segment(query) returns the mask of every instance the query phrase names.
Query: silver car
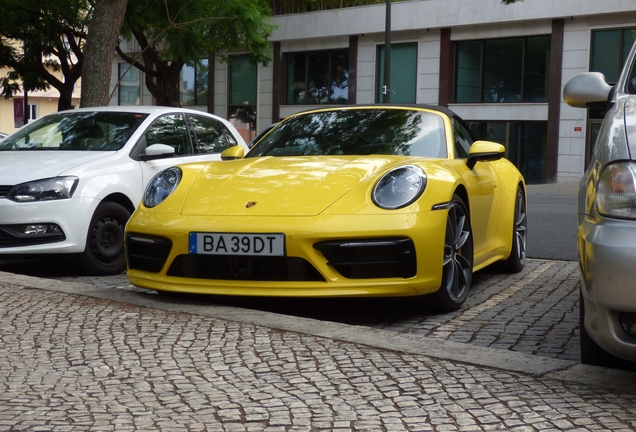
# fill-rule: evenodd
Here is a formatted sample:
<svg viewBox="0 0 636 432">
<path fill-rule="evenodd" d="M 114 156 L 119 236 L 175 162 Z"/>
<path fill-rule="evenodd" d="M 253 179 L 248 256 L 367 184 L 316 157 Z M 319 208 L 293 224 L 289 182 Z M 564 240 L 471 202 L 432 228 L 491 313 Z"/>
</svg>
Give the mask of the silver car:
<svg viewBox="0 0 636 432">
<path fill-rule="evenodd" d="M 603 107 L 607 109 L 588 168 L 580 182 L 578 197 L 578 251 L 581 279 L 581 357 L 583 363 L 633 369 L 636 358 L 636 76 L 636 45 L 632 49 L 618 82 L 613 87 L 607 84 L 602 74 L 593 72 L 585 73 L 573 77 L 566 85 L 563 92 L 565 102 L 571 106 L 585 108 Z"/>
</svg>

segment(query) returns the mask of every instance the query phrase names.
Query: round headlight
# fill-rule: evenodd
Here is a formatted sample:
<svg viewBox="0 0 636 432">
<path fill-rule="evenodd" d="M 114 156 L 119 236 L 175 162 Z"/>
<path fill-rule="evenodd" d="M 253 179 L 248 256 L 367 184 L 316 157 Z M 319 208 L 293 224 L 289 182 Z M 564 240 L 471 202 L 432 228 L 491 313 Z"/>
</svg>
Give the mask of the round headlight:
<svg viewBox="0 0 636 432">
<path fill-rule="evenodd" d="M 182 173 L 180 168 L 176 167 L 172 167 L 162 171 L 154 176 L 147 186 L 143 196 L 143 202 L 146 207 L 151 208 L 156 206 L 165 200 L 177 187 L 181 179 Z"/>
<path fill-rule="evenodd" d="M 416 166 L 409 165 L 394 169 L 383 176 L 376 185 L 373 191 L 372 198 L 374 203 L 379 207 L 385 209 L 398 209 L 406 206 L 412 203 L 419 198 L 426 188 L 427 180 L 426 175 L 422 169 Z"/>
<path fill-rule="evenodd" d="M 629 219 L 636 219 L 636 164 L 629 162 L 620 162 L 606 166 L 602 171 L 598 183 L 596 194 L 596 206 L 599 213 L 605 216 Z"/>
</svg>

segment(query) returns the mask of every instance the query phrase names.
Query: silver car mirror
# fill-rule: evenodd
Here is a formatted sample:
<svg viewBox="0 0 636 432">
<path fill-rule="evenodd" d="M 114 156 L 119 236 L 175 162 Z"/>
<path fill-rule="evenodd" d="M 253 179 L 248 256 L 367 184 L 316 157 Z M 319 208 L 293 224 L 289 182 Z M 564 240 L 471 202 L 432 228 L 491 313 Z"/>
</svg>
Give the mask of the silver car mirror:
<svg viewBox="0 0 636 432">
<path fill-rule="evenodd" d="M 563 92 L 563 98 L 565 103 L 573 107 L 584 108 L 598 107 L 600 105 L 607 105 L 612 87 L 606 83 L 604 75 L 598 72 L 587 72 L 575 76 L 566 83 Z"/>
</svg>

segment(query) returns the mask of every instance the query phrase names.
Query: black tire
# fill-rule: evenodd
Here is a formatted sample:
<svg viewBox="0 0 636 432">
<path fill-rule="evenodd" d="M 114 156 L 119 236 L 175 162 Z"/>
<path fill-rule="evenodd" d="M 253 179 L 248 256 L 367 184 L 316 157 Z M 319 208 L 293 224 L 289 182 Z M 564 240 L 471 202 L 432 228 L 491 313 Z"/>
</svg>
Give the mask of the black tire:
<svg viewBox="0 0 636 432">
<path fill-rule="evenodd" d="M 584 325 L 585 315 L 585 308 L 582 293 L 580 293 L 579 305 L 580 319 L 580 345 L 581 363 L 585 364 L 632 371 L 636 371 L 636 363 L 625 360 L 615 356 L 607 352 L 594 341 L 587 332 Z"/>
<path fill-rule="evenodd" d="M 85 250 L 82 254 L 78 255 L 77 266 L 84 273 L 92 275 L 112 275 L 122 273 L 126 268 L 126 262 L 124 248 L 124 228 L 131 214 L 127 209 L 118 204 L 110 202 L 103 202 L 97 208 L 92 218 L 87 235 Z"/>
<path fill-rule="evenodd" d="M 469 214 L 465 205 L 459 196 L 454 195 L 449 207 L 446 228 L 442 274 L 442 280 L 439 290 L 432 296 L 435 301 L 434 307 L 439 310 L 446 311 L 458 310 L 466 300 L 470 288 L 472 277 L 474 255 L 472 231 Z"/>
<path fill-rule="evenodd" d="M 511 273 L 518 273 L 524 268 L 526 261 L 527 233 L 527 210 L 525 196 L 522 188 L 520 185 L 517 190 L 514 215 L 512 238 L 512 247 L 510 255 L 506 260 L 501 263 L 501 267 L 504 272 Z"/>
</svg>

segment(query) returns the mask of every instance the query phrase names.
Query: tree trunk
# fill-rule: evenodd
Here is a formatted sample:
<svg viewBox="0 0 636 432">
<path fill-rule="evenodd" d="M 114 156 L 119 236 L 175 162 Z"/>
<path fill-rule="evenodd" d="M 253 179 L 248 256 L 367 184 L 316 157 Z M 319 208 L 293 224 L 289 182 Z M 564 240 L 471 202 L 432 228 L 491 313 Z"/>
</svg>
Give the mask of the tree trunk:
<svg viewBox="0 0 636 432">
<path fill-rule="evenodd" d="M 154 98 L 157 106 L 165 106 L 180 107 L 180 72 L 183 65 L 183 61 L 175 61 L 168 65 L 164 63 L 157 68 L 157 77 L 152 77 L 146 74 L 146 86 Z"/>
<path fill-rule="evenodd" d="M 81 96 L 81 107 L 90 107 L 108 105 L 113 58 L 126 10 L 128 0 L 96 0 L 92 17 L 88 27 L 88 33 L 84 50 L 84 60 L 82 73 Z"/>
<path fill-rule="evenodd" d="M 58 102 L 58 111 L 68 110 L 74 108 L 72 98 L 73 89 L 75 81 L 74 81 L 69 84 L 65 84 L 59 89 L 60 95 Z"/>
</svg>

